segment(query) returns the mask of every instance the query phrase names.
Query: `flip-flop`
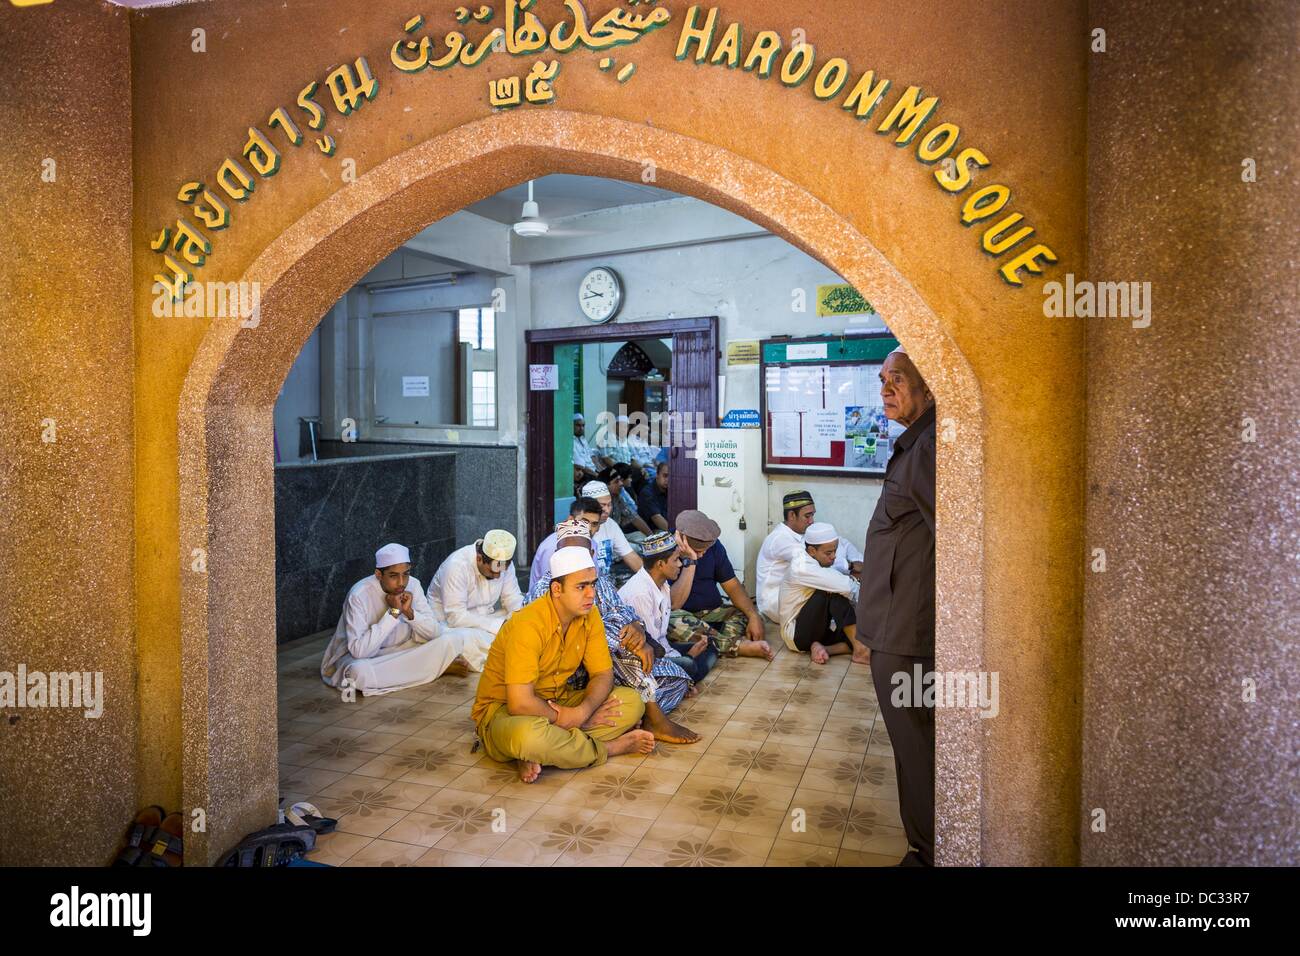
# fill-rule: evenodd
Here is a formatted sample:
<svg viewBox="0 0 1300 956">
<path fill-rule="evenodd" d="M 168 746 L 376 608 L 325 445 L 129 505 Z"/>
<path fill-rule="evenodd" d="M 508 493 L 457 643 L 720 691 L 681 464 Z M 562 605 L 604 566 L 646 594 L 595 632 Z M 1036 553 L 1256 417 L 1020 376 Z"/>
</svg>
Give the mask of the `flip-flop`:
<svg viewBox="0 0 1300 956">
<path fill-rule="evenodd" d="M 296 826 L 309 826 L 318 836 L 335 832 L 338 823 L 337 819 L 324 817 L 316 806 L 308 802 L 303 801 L 295 803 L 284 812 L 286 822 Z"/>
</svg>

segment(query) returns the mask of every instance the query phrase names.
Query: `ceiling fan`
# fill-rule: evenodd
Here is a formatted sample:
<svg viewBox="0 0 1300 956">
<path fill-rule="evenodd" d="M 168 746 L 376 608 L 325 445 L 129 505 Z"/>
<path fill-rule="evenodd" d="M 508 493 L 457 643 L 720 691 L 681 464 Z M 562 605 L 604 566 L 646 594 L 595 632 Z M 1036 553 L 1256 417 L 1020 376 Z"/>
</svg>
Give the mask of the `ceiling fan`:
<svg viewBox="0 0 1300 956">
<path fill-rule="evenodd" d="M 534 238 L 546 236 L 582 236 L 596 234 L 590 230 L 552 229 L 549 223 L 541 218 L 539 205 L 534 198 L 534 180 L 528 180 L 528 198 L 523 204 L 519 221 L 515 222 L 512 227 L 515 234 L 523 238 Z"/>
</svg>

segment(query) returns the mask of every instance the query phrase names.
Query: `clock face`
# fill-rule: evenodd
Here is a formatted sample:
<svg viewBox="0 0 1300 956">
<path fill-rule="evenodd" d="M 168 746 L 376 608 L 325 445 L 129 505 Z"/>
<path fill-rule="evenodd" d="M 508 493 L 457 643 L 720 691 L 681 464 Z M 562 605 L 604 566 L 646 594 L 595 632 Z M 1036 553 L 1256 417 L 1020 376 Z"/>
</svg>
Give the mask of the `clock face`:
<svg viewBox="0 0 1300 956">
<path fill-rule="evenodd" d="M 622 286 L 617 274 L 605 267 L 594 268 L 584 277 L 579 286 L 579 304 L 583 313 L 591 322 L 598 323 L 607 322 L 615 316 L 621 304 Z"/>
</svg>

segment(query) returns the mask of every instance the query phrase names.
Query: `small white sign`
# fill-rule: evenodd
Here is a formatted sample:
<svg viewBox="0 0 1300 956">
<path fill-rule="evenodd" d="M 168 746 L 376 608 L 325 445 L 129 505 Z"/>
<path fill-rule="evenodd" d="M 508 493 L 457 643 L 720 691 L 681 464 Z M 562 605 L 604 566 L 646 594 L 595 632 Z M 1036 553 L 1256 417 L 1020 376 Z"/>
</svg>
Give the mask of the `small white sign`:
<svg viewBox="0 0 1300 956">
<path fill-rule="evenodd" d="M 788 361 L 827 359 L 827 343 L 807 343 L 805 344 L 791 344 L 786 347 L 786 357 Z"/>
<path fill-rule="evenodd" d="M 558 364 L 529 364 L 529 390 L 534 391 L 553 391 L 558 390 Z"/>
<path fill-rule="evenodd" d="M 428 397 L 430 393 L 430 376 L 402 376 L 402 391 L 403 397 Z"/>
</svg>

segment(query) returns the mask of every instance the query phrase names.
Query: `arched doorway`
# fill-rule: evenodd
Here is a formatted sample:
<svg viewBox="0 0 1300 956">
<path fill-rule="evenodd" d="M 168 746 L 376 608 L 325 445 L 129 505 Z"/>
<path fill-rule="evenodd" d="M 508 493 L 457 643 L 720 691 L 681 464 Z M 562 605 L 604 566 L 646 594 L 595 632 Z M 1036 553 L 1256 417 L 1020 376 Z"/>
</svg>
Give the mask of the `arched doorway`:
<svg viewBox="0 0 1300 956">
<path fill-rule="evenodd" d="M 194 834 L 187 847 L 189 859 L 203 862 L 274 818 L 276 803 L 275 697 L 274 596 L 274 536 L 271 445 L 272 411 L 281 383 L 319 317 L 376 262 L 430 223 L 515 183 L 552 171 L 635 180 L 651 162 L 662 186 L 722 206 L 769 229 L 869 293 L 938 396 L 942 430 L 979 437 L 982 413 L 978 382 L 937 316 L 867 238 L 819 199 L 760 165 L 713 145 L 644 125 L 593 115 L 552 110 L 521 114 L 500 114 L 462 126 L 407 150 L 341 189 L 279 235 L 239 278 L 261 286 L 261 319 L 255 328 L 220 322 L 208 328 L 186 378 L 179 409 L 180 551 L 186 570 L 196 549 L 205 553 L 204 570 L 182 572 L 183 804 L 206 811 L 207 831 Z M 980 671 L 983 660 L 983 453 L 981 440 L 940 443 L 939 464 L 937 668 Z M 937 718 L 937 857 L 944 864 L 973 864 L 981 861 L 984 734 L 975 711 L 939 711 Z"/>
</svg>

